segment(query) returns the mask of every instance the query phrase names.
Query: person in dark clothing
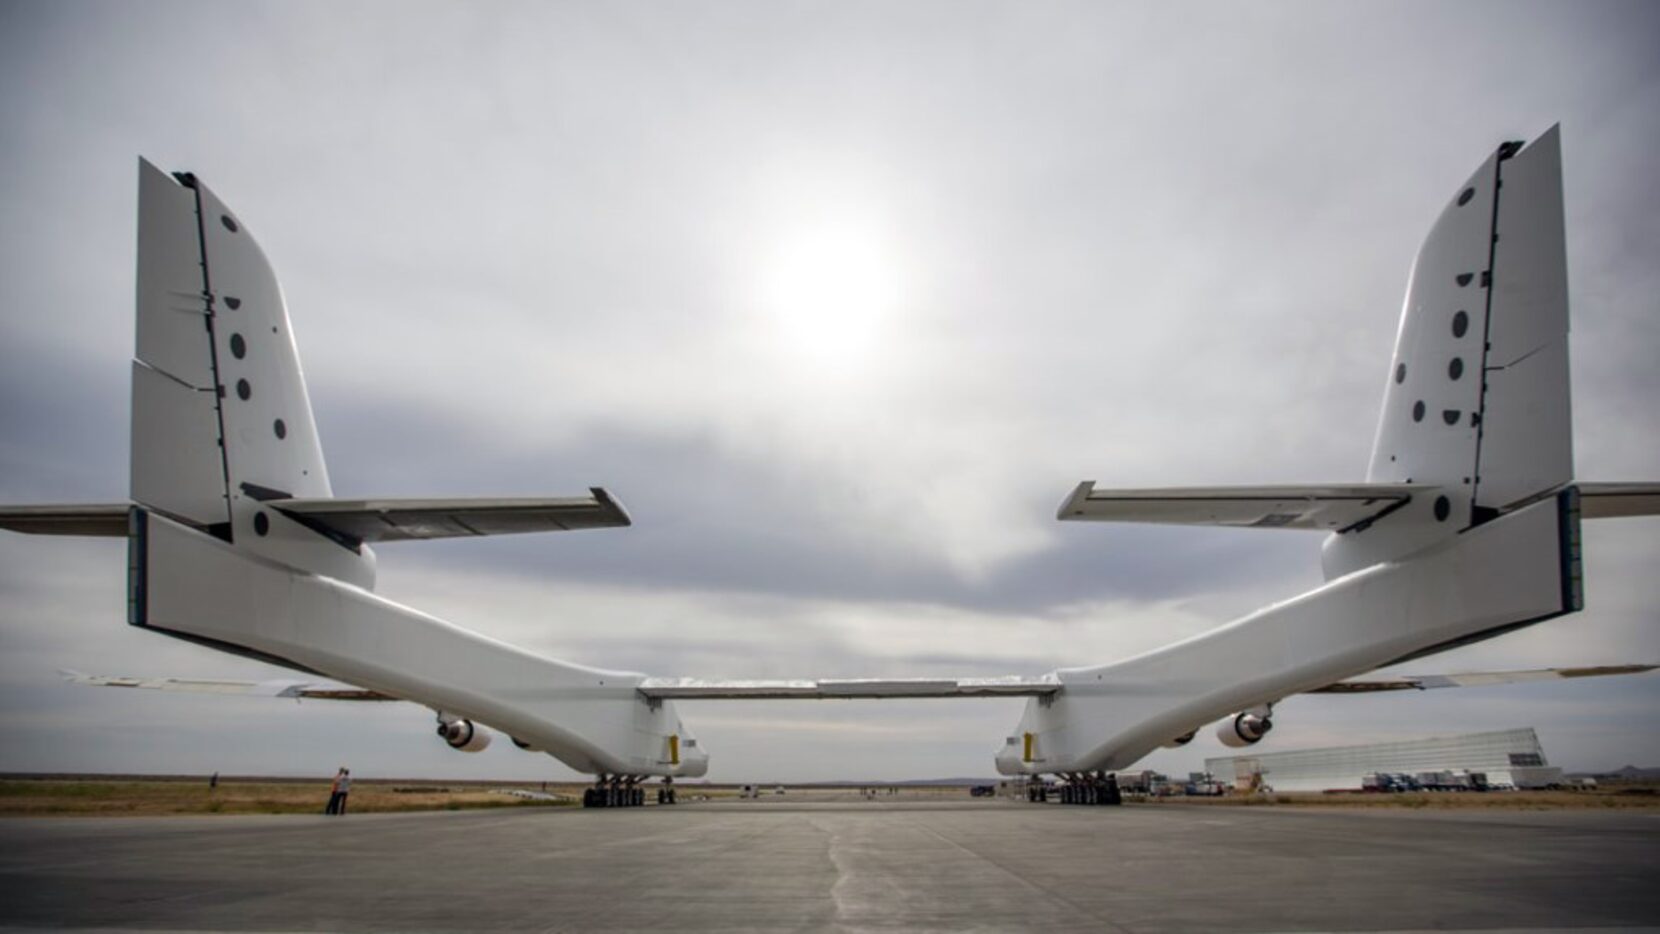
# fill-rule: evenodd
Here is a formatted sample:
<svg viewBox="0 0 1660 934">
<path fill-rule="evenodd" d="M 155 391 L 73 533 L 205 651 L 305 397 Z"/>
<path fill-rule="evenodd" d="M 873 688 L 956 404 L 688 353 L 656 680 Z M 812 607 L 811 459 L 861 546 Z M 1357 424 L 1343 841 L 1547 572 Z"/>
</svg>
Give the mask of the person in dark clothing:
<svg viewBox="0 0 1660 934">
<path fill-rule="evenodd" d="M 341 815 L 345 814 L 346 801 L 350 788 L 349 770 L 343 767 L 336 774 L 331 786 L 331 795 L 324 813 L 330 815 Z"/>
</svg>

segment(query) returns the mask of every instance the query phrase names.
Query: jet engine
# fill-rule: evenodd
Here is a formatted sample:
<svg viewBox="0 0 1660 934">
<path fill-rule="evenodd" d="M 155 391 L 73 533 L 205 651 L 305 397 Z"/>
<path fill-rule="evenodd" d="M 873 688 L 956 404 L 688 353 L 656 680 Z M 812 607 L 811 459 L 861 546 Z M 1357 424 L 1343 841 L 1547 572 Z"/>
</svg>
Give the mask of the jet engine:
<svg viewBox="0 0 1660 934">
<path fill-rule="evenodd" d="M 1261 740 L 1272 727 L 1272 721 L 1267 717 L 1248 712 L 1244 712 L 1221 722 L 1217 728 L 1218 739 L 1226 746 L 1233 748 L 1240 748 L 1252 745 Z"/>
<path fill-rule="evenodd" d="M 490 735 L 467 719 L 440 721 L 437 732 L 451 748 L 466 752 L 480 752 L 490 745 Z"/>
</svg>

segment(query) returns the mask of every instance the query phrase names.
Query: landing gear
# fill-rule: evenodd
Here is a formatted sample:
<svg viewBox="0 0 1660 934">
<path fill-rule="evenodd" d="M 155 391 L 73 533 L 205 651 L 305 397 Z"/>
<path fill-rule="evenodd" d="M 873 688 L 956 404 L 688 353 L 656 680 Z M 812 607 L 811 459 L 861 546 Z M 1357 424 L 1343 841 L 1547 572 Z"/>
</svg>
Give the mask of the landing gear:
<svg viewBox="0 0 1660 934">
<path fill-rule="evenodd" d="M 583 807 L 588 808 L 631 807 L 643 806 L 645 802 L 645 790 L 638 786 L 639 776 L 608 775 L 601 774 L 593 787 L 583 790 Z"/>
<path fill-rule="evenodd" d="M 639 807 L 646 805 L 646 789 L 640 783 L 644 776 L 632 775 L 608 775 L 602 774 L 597 777 L 595 785 L 584 790 L 582 798 L 582 807 L 589 808 Z M 675 792 L 672 786 L 672 779 L 665 778 L 665 785 L 657 791 L 657 804 L 675 804 Z"/>
<path fill-rule="evenodd" d="M 1091 773 L 1065 773 L 1064 783 L 1055 791 L 1062 804 L 1101 806 L 1113 806 L 1122 804 L 1122 796 L 1114 775 L 1099 771 Z M 1028 802 L 1041 803 L 1048 800 L 1050 788 L 1039 780 L 1027 785 Z"/>
</svg>

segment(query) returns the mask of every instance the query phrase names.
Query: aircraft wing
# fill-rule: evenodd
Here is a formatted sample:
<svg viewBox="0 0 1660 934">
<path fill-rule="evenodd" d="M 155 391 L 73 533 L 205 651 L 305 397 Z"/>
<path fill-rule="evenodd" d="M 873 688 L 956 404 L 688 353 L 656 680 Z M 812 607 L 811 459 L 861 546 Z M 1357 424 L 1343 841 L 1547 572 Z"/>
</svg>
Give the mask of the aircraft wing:
<svg viewBox="0 0 1660 934">
<path fill-rule="evenodd" d="M 1660 483 L 1635 483 L 1604 482 L 1600 483 L 1578 483 L 1582 518 L 1606 518 L 1660 515 Z"/>
<path fill-rule="evenodd" d="M 1343 531 L 1378 518 L 1435 487 L 1419 484 L 1363 484 L 1292 486 L 1237 486 L 1136 489 L 1097 489 L 1092 480 L 1081 483 L 1058 509 L 1058 520 L 1077 520 Z"/>
<path fill-rule="evenodd" d="M 163 690 L 167 691 L 305 699 L 367 701 L 397 701 L 402 699 L 379 692 L 333 682 L 306 682 L 291 680 L 276 680 L 260 682 L 212 679 L 144 678 L 100 676 L 71 671 L 61 671 L 65 680 L 80 685 Z"/>
<path fill-rule="evenodd" d="M 284 493 L 243 483 L 244 492 L 301 523 L 331 537 L 352 543 L 398 541 L 619 527 L 631 526 L 631 520 L 621 505 L 603 488 L 591 488 L 588 496 L 554 498 L 312 499 L 290 498 Z M 24 533 L 122 537 L 128 535 L 129 504 L 0 506 L 0 528 Z"/>
<path fill-rule="evenodd" d="M 647 678 L 638 687 L 639 694 L 654 700 L 686 700 L 821 699 L 1040 696 L 1053 695 L 1061 689 L 1060 681 L 1053 678 L 1009 677 L 938 679 L 709 680 L 684 678 Z"/>
<path fill-rule="evenodd" d="M 37 505 L 0 507 L 0 528 L 23 533 L 68 535 L 125 537 L 128 533 L 129 503 L 111 504 Z"/>
<path fill-rule="evenodd" d="M 588 497 L 553 498 L 367 499 L 362 500 L 270 498 L 267 505 L 310 527 L 357 542 L 381 542 L 603 528 L 629 526 L 632 522 L 622 506 L 602 488 L 592 488 Z"/>
<path fill-rule="evenodd" d="M 1554 668 L 1497 672 L 1480 672 L 1414 676 L 1408 675 L 1371 679 L 1349 679 L 1303 693 L 1364 693 L 1456 687 L 1473 687 L 1548 680 L 1643 673 L 1654 670 L 1660 666 L 1649 664 L 1594 667 Z"/>
</svg>

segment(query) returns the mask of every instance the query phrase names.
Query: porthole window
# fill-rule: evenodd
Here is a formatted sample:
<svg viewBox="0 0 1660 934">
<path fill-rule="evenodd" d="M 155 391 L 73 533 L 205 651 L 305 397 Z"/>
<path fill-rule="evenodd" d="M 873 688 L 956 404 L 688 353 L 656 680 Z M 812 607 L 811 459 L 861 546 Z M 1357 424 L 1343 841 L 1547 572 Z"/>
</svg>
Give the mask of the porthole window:
<svg viewBox="0 0 1660 934">
<path fill-rule="evenodd" d="M 1460 410 L 1444 410 L 1442 414 L 1445 425 L 1452 426 L 1457 424 L 1461 416 Z"/>
<path fill-rule="evenodd" d="M 287 432 L 285 422 L 281 419 L 276 419 L 273 425 L 274 435 L 280 440 L 285 439 Z"/>
<path fill-rule="evenodd" d="M 1412 411 L 1412 415 L 1414 422 L 1421 422 L 1426 414 L 1426 407 L 1424 402 L 1420 400 L 1415 403 Z"/>
<path fill-rule="evenodd" d="M 1464 365 L 1461 358 L 1455 357 L 1450 362 L 1448 368 L 1448 374 L 1450 379 L 1455 381 L 1461 378 L 1464 371 Z"/>
<path fill-rule="evenodd" d="M 1442 495 L 1437 497 L 1434 504 L 1434 514 L 1437 521 L 1444 521 L 1450 516 L 1450 501 L 1446 496 Z"/>
<path fill-rule="evenodd" d="M 1395 370 L 1394 379 L 1397 385 L 1403 383 L 1406 373 L 1406 365 L 1404 363 L 1398 363 Z"/>
<path fill-rule="evenodd" d="M 1452 321 L 1452 333 L 1455 338 L 1461 338 L 1467 333 L 1469 322 L 1469 317 L 1466 311 L 1460 310 L 1454 314 Z"/>
<path fill-rule="evenodd" d="M 251 399 L 251 384 L 245 379 L 239 379 L 236 385 L 237 396 L 244 401 Z"/>
<path fill-rule="evenodd" d="M 1474 197 L 1475 189 L 1472 187 L 1464 189 L 1457 199 L 1457 203 L 1460 207 L 1466 204 Z"/>
<path fill-rule="evenodd" d="M 240 298 L 233 296 L 226 296 L 225 301 L 228 307 L 233 310 L 239 309 L 242 303 Z"/>
<path fill-rule="evenodd" d="M 237 223 L 228 215 L 221 215 L 221 221 L 224 227 L 229 231 L 235 233 L 239 230 Z"/>
<path fill-rule="evenodd" d="M 260 512 L 255 515 L 253 522 L 256 534 L 263 537 L 269 533 L 269 520 L 264 512 Z"/>
<path fill-rule="evenodd" d="M 1466 287 L 1474 278 L 1474 273 L 1463 273 L 1456 276 L 1456 282 L 1461 287 Z"/>
<path fill-rule="evenodd" d="M 242 359 L 245 357 L 247 349 L 246 342 L 240 334 L 232 334 L 229 343 L 230 350 L 235 358 Z"/>
</svg>

